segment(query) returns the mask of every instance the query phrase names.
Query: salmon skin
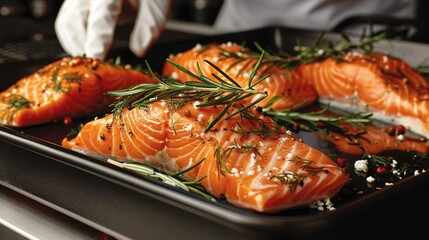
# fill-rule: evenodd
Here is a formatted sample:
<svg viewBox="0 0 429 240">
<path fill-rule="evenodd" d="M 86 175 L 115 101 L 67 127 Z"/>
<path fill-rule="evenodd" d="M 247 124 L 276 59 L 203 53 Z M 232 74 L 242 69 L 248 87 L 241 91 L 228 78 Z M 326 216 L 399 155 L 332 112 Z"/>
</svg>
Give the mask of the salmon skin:
<svg viewBox="0 0 429 240">
<path fill-rule="evenodd" d="M 349 179 L 345 171 L 323 153 L 286 133 L 279 125 L 255 111 L 255 118 L 249 118 L 236 115 L 227 119 L 222 118 L 208 131 L 204 131 L 212 119 L 222 111 L 223 106 L 209 107 L 197 107 L 198 102 L 188 102 L 176 109 L 171 108 L 170 104 L 162 100 L 148 104 L 145 108 L 124 109 L 112 122 L 113 113 L 89 122 L 84 125 L 77 136 L 71 139 L 64 138 L 61 145 L 66 148 L 104 156 L 125 161 L 140 161 L 167 173 L 174 173 L 190 167 L 203 160 L 199 165 L 184 174 L 184 178 L 190 181 L 203 178 L 201 185 L 214 196 L 224 198 L 233 205 L 258 212 L 278 212 L 312 203 L 320 199 L 331 197 L 338 193 Z"/>
<path fill-rule="evenodd" d="M 295 70 L 300 75 L 300 79 L 313 85 L 319 96 L 319 101 L 349 112 L 364 112 L 373 113 L 373 118 L 394 125 L 403 125 L 409 130 L 428 138 L 429 134 L 429 82 L 406 62 L 402 60 L 383 53 L 376 53 L 351 52 L 344 55 L 341 61 L 330 58 L 317 62 L 301 65 Z"/>
<path fill-rule="evenodd" d="M 252 69 L 259 59 L 252 57 L 239 61 L 235 58 L 224 54 L 232 55 L 237 54 L 244 57 L 251 51 L 236 43 L 228 42 L 219 44 L 214 43 L 203 46 L 198 44 L 192 49 L 168 57 L 174 62 L 197 75 L 199 74 L 198 66 L 203 74 L 210 77 L 214 73 L 218 74 L 206 61 L 211 62 L 231 77 L 242 87 L 247 87 L 249 76 Z M 301 81 L 296 73 L 277 66 L 267 61 L 263 61 L 257 72 L 256 80 L 269 73 L 269 77 L 255 86 L 255 89 L 266 91 L 270 97 L 263 100 L 260 104 L 262 107 L 274 97 L 279 97 L 270 107 L 274 109 L 285 109 L 303 107 L 317 101 L 318 96 L 313 86 L 307 82 Z M 193 80 L 190 76 L 184 72 L 180 71 L 167 61 L 164 66 L 162 74 L 175 80 L 183 82 Z M 258 98 L 258 94 L 248 100 L 253 102 Z M 217 80 L 213 76 L 212 80 Z"/>
<path fill-rule="evenodd" d="M 108 91 L 122 89 L 130 87 L 137 84 L 146 82 L 151 83 L 155 82 L 152 77 L 136 70 L 128 69 L 123 66 L 114 65 L 90 58 L 78 57 L 64 58 L 56 61 L 43 67 L 31 74 L 21 79 L 4 91 L 0 93 L 0 124 L 15 127 L 24 127 L 48 123 L 66 117 L 76 118 L 88 115 L 93 115 L 101 112 L 105 112 L 109 105 L 116 101 L 114 96 L 104 95 Z"/>
</svg>

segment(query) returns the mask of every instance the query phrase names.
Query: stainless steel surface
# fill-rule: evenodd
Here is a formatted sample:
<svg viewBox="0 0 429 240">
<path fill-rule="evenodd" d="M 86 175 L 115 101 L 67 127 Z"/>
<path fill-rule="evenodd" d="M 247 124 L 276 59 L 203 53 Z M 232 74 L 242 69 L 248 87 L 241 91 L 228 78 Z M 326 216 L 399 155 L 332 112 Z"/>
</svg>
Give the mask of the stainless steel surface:
<svg viewBox="0 0 429 240">
<path fill-rule="evenodd" d="M 21 237 L 25 239 L 60 239 L 64 240 L 89 239 L 109 239 L 110 237 L 105 234 L 54 210 L 4 186 L 0 185 L 0 226 L 0 234 L 2 240 L 7 235 L 9 240 L 11 236 L 17 237 Z"/>
</svg>

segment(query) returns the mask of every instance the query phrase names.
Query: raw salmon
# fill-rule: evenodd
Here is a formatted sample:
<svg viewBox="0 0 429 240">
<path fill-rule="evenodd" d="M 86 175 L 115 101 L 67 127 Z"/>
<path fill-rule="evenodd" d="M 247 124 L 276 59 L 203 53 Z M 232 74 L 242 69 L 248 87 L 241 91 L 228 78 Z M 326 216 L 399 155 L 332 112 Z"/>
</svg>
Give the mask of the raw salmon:
<svg viewBox="0 0 429 240">
<path fill-rule="evenodd" d="M 374 154 L 394 150 L 418 152 L 424 154 L 429 153 L 429 142 L 425 139 L 409 137 L 402 134 L 392 134 L 387 131 L 386 128 L 372 124 L 365 125 L 363 128 L 349 123 L 341 122 L 339 125 L 348 130 L 344 134 L 340 134 L 332 132 L 327 135 L 320 135 L 321 137 L 326 139 L 336 146 L 337 150 L 343 153 L 358 154 L 356 155 L 367 154 Z"/>
<path fill-rule="evenodd" d="M 105 110 L 115 100 L 114 96 L 104 95 L 108 91 L 122 89 L 144 82 L 152 83 L 156 82 L 150 76 L 136 70 L 128 69 L 122 66 L 101 62 L 95 59 L 79 57 L 73 58 L 63 58 L 45 66 L 31 74 L 21 79 L 4 91 L 0 93 L 0 124 L 17 127 L 22 127 L 48 123 L 56 119 L 60 119 L 67 116 L 74 118 L 81 117 L 85 115 L 94 115 Z"/>
<path fill-rule="evenodd" d="M 76 137 L 72 139 L 65 138 L 61 143 L 65 148 L 103 155 L 115 159 L 143 162 L 162 171 L 170 173 L 179 171 L 194 165 L 204 158 L 203 162 L 183 175 L 187 180 L 195 180 L 204 177 L 202 184 L 208 192 L 218 197 L 223 197 L 230 203 L 236 206 L 260 212 L 277 212 L 312 203 L 317 200 L 334 196 L 348 182 L 348 175 L 335 162 L 318 150 L 289 135 L 272 120 L 255 112 L 255 119 L 236 115 L 228 119 L 222 118 L 209 130 L 205 131 L 206 127 L 223 109 L 222 105 L 214 107 L 196 107 L 197 102 L 187 102 L 182 107 L 175 109 L 162 100 L 151 103 L 145 108 L 126 109 L 112 121 L 113 114 L 86 123 Z"/>
<path fill-rule="evenodd" d="M 373 53 L 351 52 L 343 56 L 343 61 L 337 61 L 332 58 L 325 59 L 323 61 L 300 65 L 295 71 L 297 71 L 302 81 L 306 81 L 313 85 L 318 93 L 320 102 L 327 103 L 334 107 L 348 111 L 373 113 L 373 118 L 392 124 L 398 125 L 402 124 L 408 129 L 429 138 L 429 83 L 422 75 L 417 72 L 406 62 L 398 58 L 393 57 L 386 54 L 374 52 Z"/>
<path fill-rule="evenodd" d="M 171 60 L 197 75 L 199 74 L 198 66 L 204 75 L 216 80 L 211 74 L 220 75 L 218 71 L 212 68 L 206 61 L 213 63 L 237 82 L 241 87 L 247 87 L 249 76 L 254 66 L 258 59 L 254 57 L 245 58 L 240 60 L 234 57 L 224 55 L 223 53 L 237 54 L 244 57 L 251 51 L 236 43 L 229 42 L 227 43 L 217 44 L 213 43 L 205 46 L 197 45 L 192 49 L 170 56 Z M 267 74 L 271 75 L 255 86 L 255 89 L 266 91 L 269 97 L 262 101 L 260 105 L 263 106 L 273 97 L 277 96 L 281 97 L 271 106 L 274 109 L 285 109 L 303 107 L 308 105 L 316 101 L 318 96 L 313 86 L 304 81 L 301 81 L 296 73 L 277 66 L 265 60 L 258 69 L 256 80 Z M 190 76 L 185 73 L 180 71 L 168 62 L 165 63 L 162 74 L 182 82 L 193 80 Z M 248 101 L 256 100 L 260 96 L 256 95 Z"/>
</svg>

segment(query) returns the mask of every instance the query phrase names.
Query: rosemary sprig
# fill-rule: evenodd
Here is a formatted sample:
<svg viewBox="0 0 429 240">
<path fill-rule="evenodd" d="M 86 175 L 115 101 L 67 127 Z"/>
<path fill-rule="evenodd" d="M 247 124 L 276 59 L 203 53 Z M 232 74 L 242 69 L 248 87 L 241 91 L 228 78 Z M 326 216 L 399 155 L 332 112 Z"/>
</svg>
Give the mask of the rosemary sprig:
<svg viewBox="0 0 429 240">
<path fill-rule="evenodd" d="M 308 47 L 300 46 L 296 46 L 295 49 L 300 57 L 306 61 L 310 61 L 322 59 L 329 57 L 340 57 L 345 54 L 351 51 L 356 50 L 362 50 L 366 52 L 371 52 L 375 46 L 373 44 L 382 40 L 386 40 L 387 36 L 385 32 L 380 33 L 370 37 L 366 37 L 364 35 L 356 41 L 352 41 L 347 35 L 343 34 L 340 35 L 341 40 L 336 46 L 331 46 L 332 42 L 323 43 L 323 39 L 324 33 L 318 38 L 314 44 Z"/>
<path fill-rule="evenodd" d="M 268 51 L 255 41 L 254 45 L 258 51 L 243 50 L 242 52 L 236 53 L 229 52 L 225 50 L 221 50 L 221 54 L 226 57 L 237 58 L 237 63 L 247 59 L 253 59 L 260 55 L 258 52 L 266 52 L 263 63 L 266 64 L 273 65 L 290 70 L 302 64 L 320 61 L 331 57 L 341 62 L 343 56 L 347 53 L 356 50 L 360 50 L 366 52 L 372 51 L 374 47 L 374 43 L 378 42 L 382 40 L 387 40 L 388 35 L 384 32 L 367 37 L 364 35 L 360 38 L 356 40 L 351 40 L 347 35 L 343 34 L 340 35 L 340 40 L 336 45 L 332 41 L 328 41 L 324 38 L 325 32 L 321 33 L 314 43 L 308 46 L 304 46 L 298 42 L 294 49 L 294 53 Z"/>
<path fill-rule="evenodd" d="M 75 83 L 77 83 L 81 81 L 83 77 L 83 75 L 78 72 L 69 72 L 71 73 L 67 73 L 63 74 L 63 78 L 68 82 Z"/>
<path fill-rule="evenodd" d="M 216 146 L 215 153 L 214 153 L 216 161 L 216 166 L 219 173 L 219 178 L 221 173 L 221 175 L 226 175 L 229 171 L 227 167 L 228 159 L 227 155 L 224 154 L 226 153 L 225 150 L 220 146 Z"/>
<path fill-rule="evenodd" d="M 306 177 L 302 175 L 297 173 L 291 172 L 281 172 L 274 175 L 269 178 L 272 180 L 274 179 L 281 183 L 287 184 L 290 186 L 290 190 L 289 191 L 293 193 L 296 189 L 299 184 L 302 184 L 302 180 Z"/>
<path fill-rule="evenodd" d="M 234 140 L 234 144 L 230 146 L 226 149 L 224 151 L 225 156 L 228 157 L 230 156 L 233 150 L 236 150 L 242 153 L 252 150 L 259 154 L 259 152 L 257 150 L 257 146 L 253 145 L 241 145 L 241 146 L 235 141 Z"/>
<path fill-rule="evenodd" d="M 21 95 L 15 94 L 13 94 L 6 97 L 2 97 L 1 101 L 5 102 L 7 103 L 9 108 L 14 108 L 19 110 L 21 109 L 30 107 L 31 102 L 26 98 Z"/>
<path fill-rule="evenodd" d="M 294 172 L 288 172 L 282 171 L 270 177 L 270 181 L 274 179 L 282 183 L 289 184 L 290 186 L 290 192 L 294 192 L 297 188 L 298 184 L 302 186 L 303 185 L 303 181 L 306 177 L 305 175 Z M 323 166 L 317 167 L 310 166 L 314 161 L 297 156 L 296 159 L 292 159 L 288 161 L 295 162 L 295 164 L 302 164 L 301 169 L 305 171 L 307 173 L 313 175 L 315 175 L 322 171 L 324 167 Z"/>
<path fill-rule="evenodd" d="M 335 123 L 341 122 L 345 122 L 355 124 L 370 123 L 372 120 L 369 118 L 373 115 L 369 113 L 361 113 L 351 114 L 333 117 L 334 116 L 323 115 L 329 110 L 329 106 L 324 106 L 321 110 L 310 112 L 299 112 L 295 110 L 299 105 L 292 108 L 283 110 L 264 109 L 261 107 L 256 109 L 264 114 L 270 117 L 275 121 L 282 124 L 287 128 L 291 129 L 309 131 L 319 131 L 323 130 L 326 131 L 339 133 L 343 133 L 347 131 L 347 129 Z"/>
<path fill-rule="evenodd" d="M 112 164 L 125 169 L 133 171 L 142 175 L 156 179 L 159 179 L 165 183 L 179 188 L 188 192 L 193 192 L 203 197 L 212 201 L 216 202 L 216 198 L 211 195 L 205 191 L 205 189 L 201 186 L 201 182 L 204 178 L 204 177 L 191 182 L 183 180 L 180 176 L 199 165 L 199 164 L 206 159 L 203 159 L 183 170 L 173 174 L 168 174 L 157 171 L 153 168 L 143 163 L 139 162 L 129 161 L 131 162 L 121 162 L 111 159 L 106 160 Z"/>
<path fill-rule="evenodd" d="M 164 99 L 169 101 L 169 103 L 178 104 L 191 101 L 200 101 L 195 107 L 204 107 L 221 105 L 225 106 L 219 115 L 205 128 L 208 132 L 214 125 L 228 113 L 226 117 L 231 117 L 254 106 L 269 95 L 264 91 L 257 90 L 253 87 L 268 77 L 268 75 L 253 81 L 264 55 L 263 52 L 249 77 L 247 87 L 241 86 L 234 80 L 218 67 L 209 61 L 204 61 L 218 72 L 221 76 L 214 73 L 211 75 L 218 81 L 215 81 L 204 75 L 198 63 L 197 64 L 199 75 L 195 74 L 171 60 L 167 58 L 167 61 L 179 70 L 189 75 L 195 80 L 182 83 L 173 79 L 156 75 L 146 60 L 146 64 L 149 72 L 158 83 L 156 84 L 147 84 L 149 83 L 140 84 L 124 90 L 112 91 L 107 93 L 111 95 L 116 96 L 118 100 L 114 104 L 114 119 L 125 107 L 141 107 L 145 108 L 148 104 Z M 258 99 L 239 109 L 231 113 L 228 112 L 235 104 L 254 95 L 261 95 Z"/>
<path fill-rule="evenodd" d="M 71 128 L 69 132 L 66 136 L 67 139 L 69 140 L 76 137 L 79 133 L 81 130 L 83 126 L 83 123 L 79 124 L 76 128 Z"/>
<path fill-rule="evenodd" d="M 231 155 L 233 150 L 240 151 L 238 152 L 243 153 L 249 151 L 253 151 L 258 154 L 260 154 L 259 153 L 256 146 L 252 145 L 244 145 L 240 146 L 235 140 L 234 144 L 226 148 L 224 148 L 221 146 L 216 146 L 215 152 L 214 154 L 215 156 L 217 169 L 219 174 L 217 175 L 225 175 L 230 172 L 229 171 L 227 165 L 229 162 L 230 155 Z"/>
<path fill-rule="evenodd" d="M 17 94 L 11 94 L 11 95 L 0 97 L 0 102 L 2 102 L 6 104 L 6 108 L 5 108 L 0 112 L 0 116 L 3 116 L 1 117 L 9 120 L 7 121 L 12 121 L 13 118 L 16 113 L 21 110 L 25 108 L 29 108 L 31 104 L 31 101 L 21 95 Z"/>
<path fill-rule="evenodd" d="M 58 73 L 59 69 L 57 68 L 55 68 L 52 73 L 51 78 L 52 83 L 54 84 L 54 91 L 61 91 L 61 81 L 58 80 Z"/>
<path fill-rule="evenodd" d="M 296 163 L 294 164 L 302 164 L 301 170 L 302 169 L 311 174 L 311 175 L 315 175 L 320 172 L 323 168 L 323 166 L 319 167 L 314 167 L 310 165 L 315 161 L 307 159 L 297 156 L 295 161 L 292 159 L 288 161 L 292 161 Z"/>
<path fill-rule="evenodd" d="M 389 157 L 378 155 L 374 155 L 364 154 L 362 157 L 362 159 L 365 159 L 377 166 L 381 166 L 380 165 L 384 166 L 388 166 L 392 164 L 392 162 L 393 158 L 389 156 Z"/>
<path fill-rule="evenodd" d="M 233 129 L 234 132 L 242 135 L 246 135 L 252 133 L 257 135 L 263 138 L 267 137 L 274 133 L 286 134 L 286 129 L 276 121 L 267 121 L 256 114 L 251 108 L 247 110 L 240 113 L 241 122 L 247 121 L 253 126 L 250 128 L 246 128 L 241 125 L 240 122 L 237 122 L 237 128 Z M 256 109 L 260 109 L 258 106 Z"/>
</svg>

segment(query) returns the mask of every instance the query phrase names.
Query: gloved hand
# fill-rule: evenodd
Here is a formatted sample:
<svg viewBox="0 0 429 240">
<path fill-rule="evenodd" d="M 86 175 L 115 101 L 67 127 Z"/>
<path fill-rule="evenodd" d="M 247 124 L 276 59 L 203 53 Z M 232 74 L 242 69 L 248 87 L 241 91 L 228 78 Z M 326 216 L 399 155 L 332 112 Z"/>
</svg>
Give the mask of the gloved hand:
<svg viewBox="0 0 429 240">
<path fill-rule="evenodd" d="M 55 30 L 60 43 L 66 52 L 72 56 L 81 56 L 85 54 L 87 57 L 98 58 L 104 61 L 110 49 L 114 38 L 114 31 L 123 7 L 124 1 L 129 4 L 137 10 L 137 14 L 129 42 L 129 47 L 133 53 L 140 57 L 144 55 L 149 47 L 157 38 L 163 29 L 169 10 L 171 0 L 64 0 L 55 21 Z"/>
</svg>

